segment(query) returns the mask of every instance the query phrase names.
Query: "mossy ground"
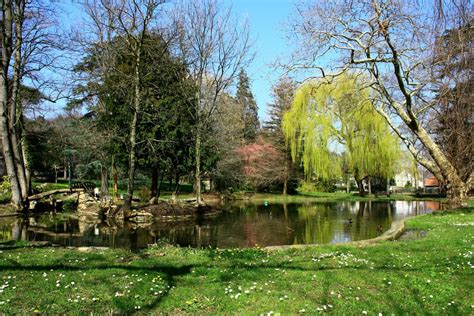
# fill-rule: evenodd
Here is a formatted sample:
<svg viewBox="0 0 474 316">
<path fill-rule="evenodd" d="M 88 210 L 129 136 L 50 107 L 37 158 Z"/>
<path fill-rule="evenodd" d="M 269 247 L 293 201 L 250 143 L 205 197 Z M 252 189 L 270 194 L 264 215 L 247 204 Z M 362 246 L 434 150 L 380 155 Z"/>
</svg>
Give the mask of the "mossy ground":
<svg viewBox="0 0 474 316">
<path fill-rule="evenodd" d="M 257 314 L 277 313 L 286 314 L 306 313 L 355 314 L 437 314 L 470 315 L 474 313 L 474 213 L 472 208 L 421 216 L 407 220 L 408 228 L 428 232 L 423 239 L 379 243 L 371 246 L 335 245 L 273 251 L 262 249 L 195 249 L 158 245 L 137 254 L 121 250 L 99 250 L 89 252 L 60 248 L 33 248 L 23 244 L 6 243 L 0 247 L 0 313 L 11 314 L 37 312 L 79 314 L 90 313 L 229 313 L 233 312 Z"/>
</svg>

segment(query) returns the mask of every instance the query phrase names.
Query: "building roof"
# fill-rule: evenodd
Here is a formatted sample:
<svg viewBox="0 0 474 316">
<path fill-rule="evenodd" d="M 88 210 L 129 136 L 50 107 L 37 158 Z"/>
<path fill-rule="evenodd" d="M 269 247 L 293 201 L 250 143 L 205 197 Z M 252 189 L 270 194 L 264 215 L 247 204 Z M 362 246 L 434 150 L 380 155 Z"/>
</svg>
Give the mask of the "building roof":
<svg viewBox="0 0 474 316">
<path fill-rule="evenodd" d="M 425 178 L 423 182 L 424 187 L 438 187 L 440 186 L 440 182 L 436 177 L 432 176 L 433 177 Z"/>
</svg>

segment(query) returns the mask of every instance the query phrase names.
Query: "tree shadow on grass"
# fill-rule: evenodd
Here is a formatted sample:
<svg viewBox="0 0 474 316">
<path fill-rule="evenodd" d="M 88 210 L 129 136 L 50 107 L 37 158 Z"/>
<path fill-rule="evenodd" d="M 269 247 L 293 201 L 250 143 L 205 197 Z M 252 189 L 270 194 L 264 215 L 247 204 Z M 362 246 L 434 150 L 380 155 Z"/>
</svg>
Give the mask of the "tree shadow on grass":
<svg viewBox="0 0 474 316">
<path fill-rule="evenodd" d="M 23 265 L 13 260 L 9 260 L 9 264 L 5 265 L 4 264 L 0 265 L 0 269 L 4 271 L 23 271 L 48 272 L 52 270 L 57 271 L 81 271 L 79 272 L 98 270 L 123 270 L 132 273 L 137 273 L 141 274 L 150 273 L 157 273 L 164 275 L 163 280 L 169 287 L 161 293 L 161 295 L 153 299 L 151 303 L 143 306 L 143 310 L 152 310 L 157 306 L 158 306 L 162 299 L 169 295 L 169 290 L 177 285 L 176 278 L 189 274 L 196 265 L 181 265 L 179 266 L 163 264 L 158 264 L 145 267 L 132 266 L 128 265 L 103 265 L 80 266 L 69 264 L 62 264 L 58 263 L 45 265 Z M 112 300 L 120 312 L 130 313 L 135 311 L 125 306 L 121 306 Z"/>
</svg>

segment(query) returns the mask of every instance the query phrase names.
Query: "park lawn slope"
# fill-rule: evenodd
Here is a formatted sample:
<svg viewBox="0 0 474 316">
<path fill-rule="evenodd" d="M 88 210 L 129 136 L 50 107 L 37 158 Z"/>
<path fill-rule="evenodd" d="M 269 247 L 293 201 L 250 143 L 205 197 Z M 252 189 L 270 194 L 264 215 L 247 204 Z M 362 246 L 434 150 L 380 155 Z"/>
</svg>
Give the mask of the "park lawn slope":
<svg viewBox="0 0 474 316">
<path fill-rule="evenodd" d="M 123 250 L 98 250 L 88 252 L 59 248 L 31 248 L 16 244 L 2 246 L 0 257 L 0 313 L 12 314 L 36 312 L 59 313 L 155 313 L 159 312 L 180 313 L 225 313 L 234 312 L 258 314 L 263 313 L 304 313 L 313 314 L 321 312 L 333 314 L 439 314 L 468 315 L 474 313 L 474 217 L 473 208 L 416 217 L 407 221 L 407 229 L 426 231 L 426 238 L 393 242 L 385 242 L 363 247 L 352 245 L 322 246 L 272 251 L 261 249 L 232 249 L 226 250 L 181 248 L 164 245 L 155 246 L 137 255 Z"/>
</svg>

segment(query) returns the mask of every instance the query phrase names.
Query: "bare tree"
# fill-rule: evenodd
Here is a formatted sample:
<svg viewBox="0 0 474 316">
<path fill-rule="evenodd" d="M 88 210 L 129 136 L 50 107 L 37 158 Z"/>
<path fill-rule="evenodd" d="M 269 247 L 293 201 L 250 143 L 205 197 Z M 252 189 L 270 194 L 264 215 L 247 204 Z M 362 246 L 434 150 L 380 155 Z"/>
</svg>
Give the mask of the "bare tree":
<svg viewBox="0 0 474 316">
<path fill-rule="evenodd" d="M 299 17 L 294 29 L 298 42 L 302 45 L 291 66 L 312 71 L 313 75 L 331 78 L 348 71 L 354 72 L 364 76 L 367 86 L 373 89 L 373 105 L 404 143 L 419 163 L 445 182 L 449 199 L 454 207 L 463 203 L 471 182 L 462 180 L 456 168 L 433 139 L 427 119 L 428 112 L 434 106 L 430 71 L 433 69 L 432 52 L 435 35 L 434 27 L 437 15 L 428 13 L 422 3 L 390 0 L 372 0 L 350 1 L 341 0 L 334 2 L 317 2 L 298 8 Z M 323 68 L 322 60 L 330 60 L 330 67 Z"/>
<path fill-rule="evenodd" d="M 179 31 L 178 53 L 188 66 L 190 75 L 197 85 L 197 90 L 194 102 L 195 110 L 195 189 L 198 204 L 202 204 L 201 191 L 201 149 L 203 132 L 211 121 L 213 114 L 218 107 L 218 100 L 221 93 L 231 86 L 238 74 L 239 69 L 246 66 L 249 61 L 250 45 L 248 23 L 239 24 L 232 17 L 232 11 L 230 7 L 224 7 L 216 0 L 197 0 L 195 1 L 182 1 L 176 8 L 174 16 L 176 25 Z"/>
</svg>

